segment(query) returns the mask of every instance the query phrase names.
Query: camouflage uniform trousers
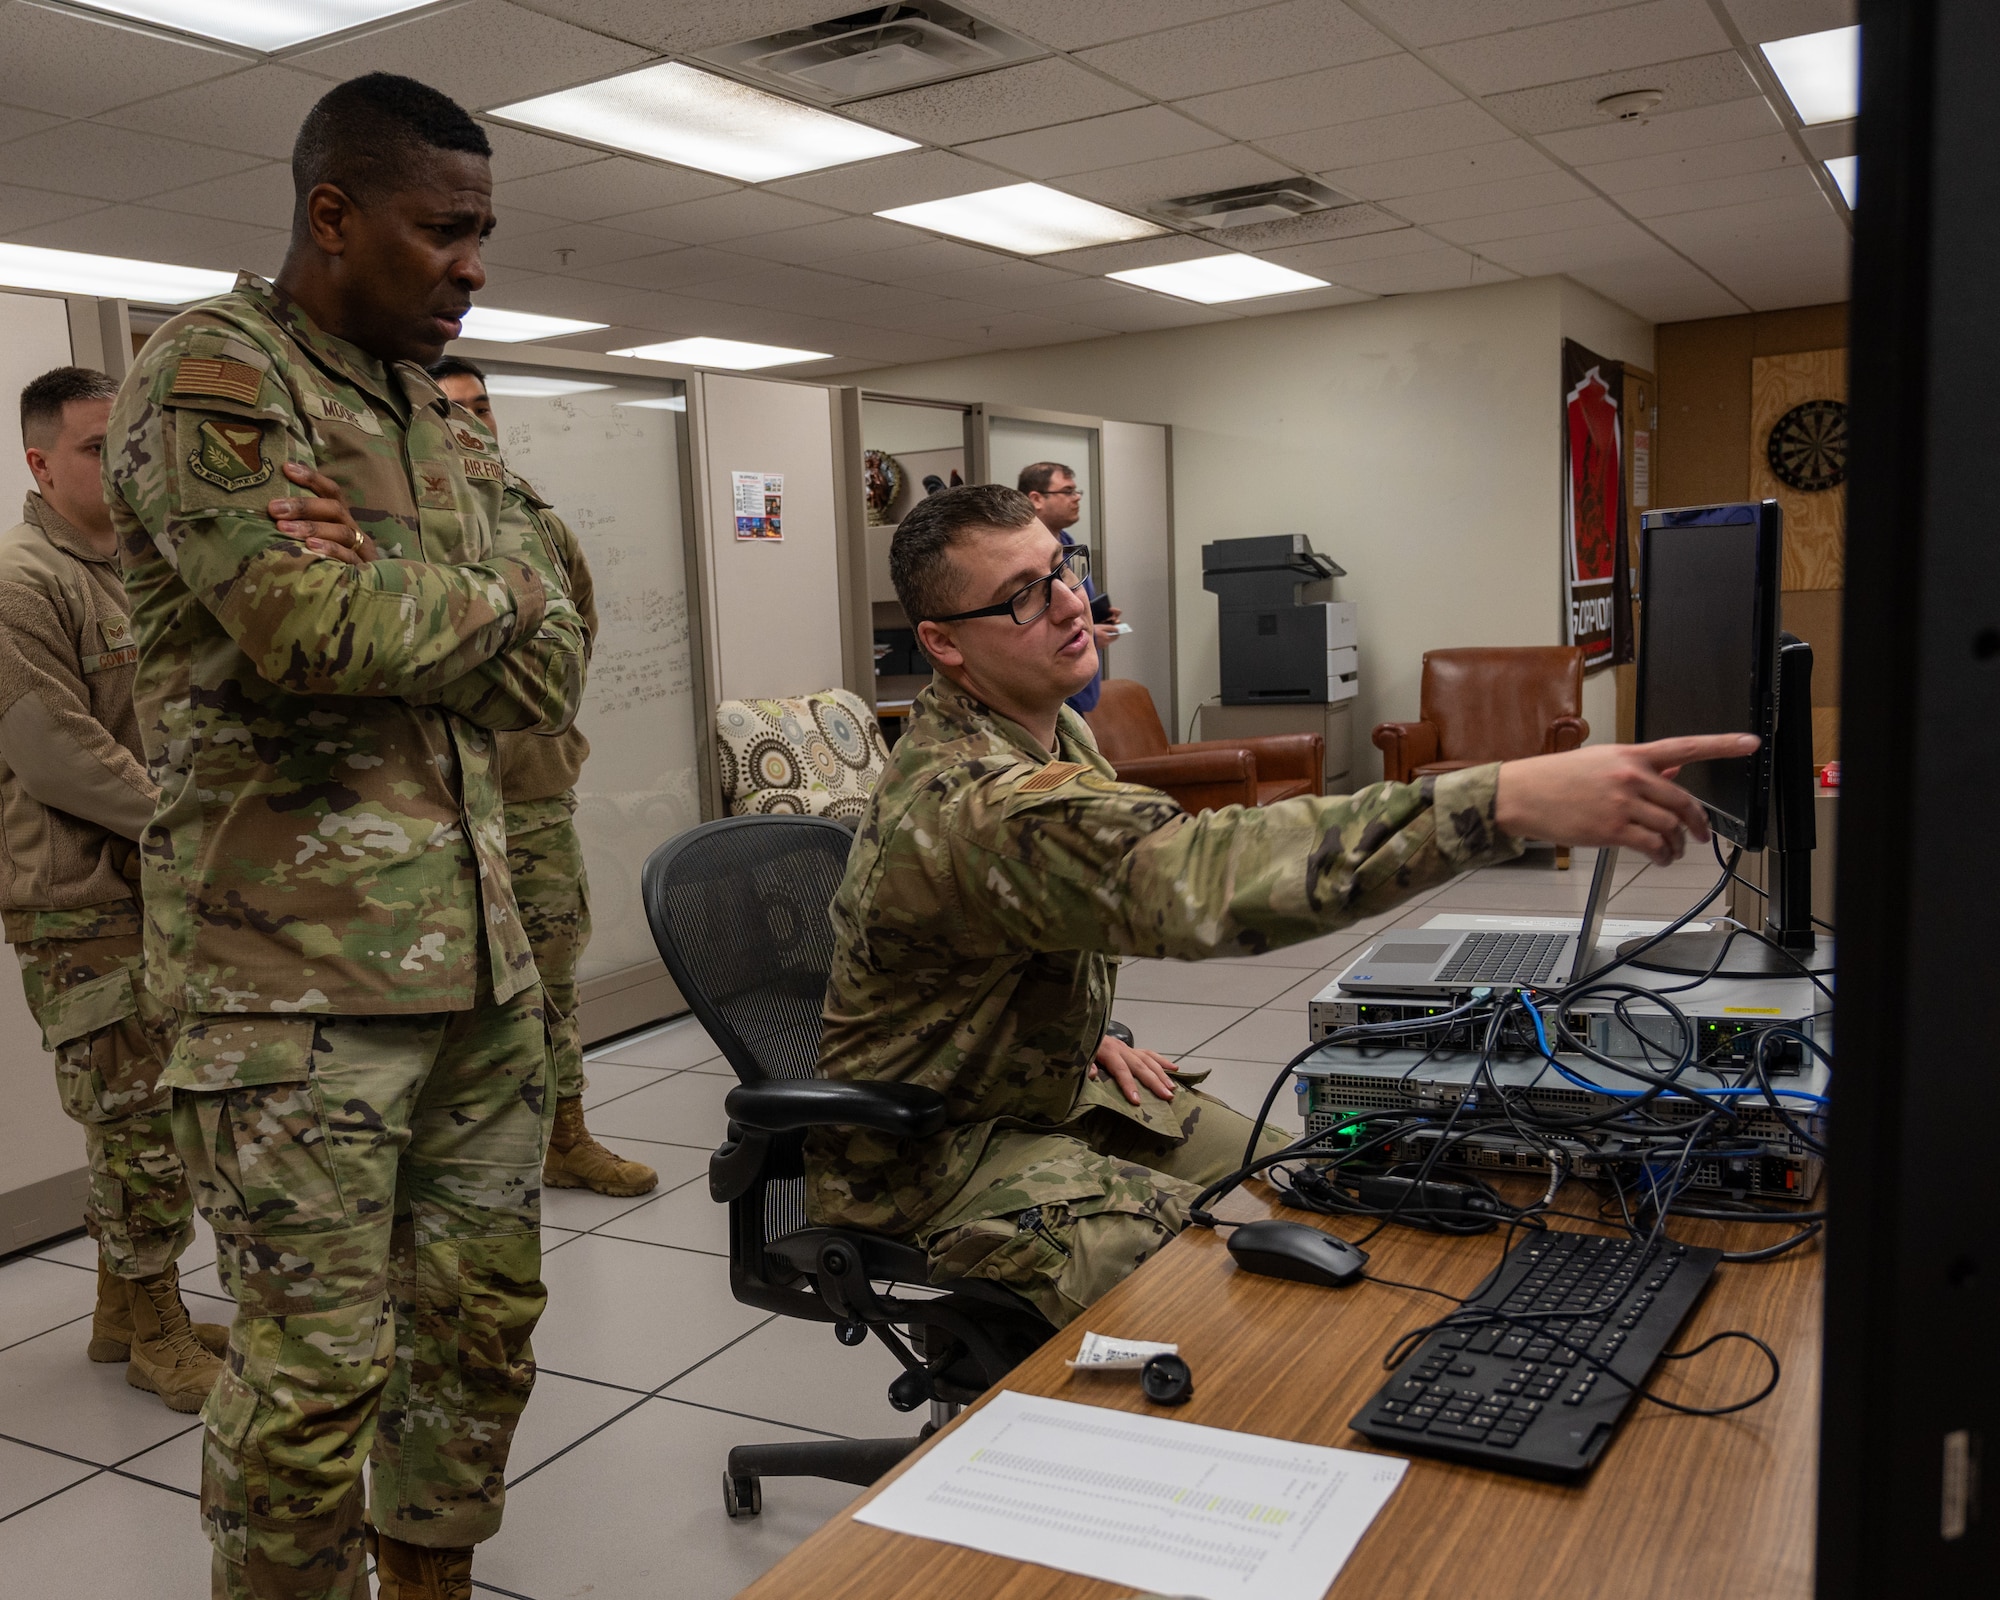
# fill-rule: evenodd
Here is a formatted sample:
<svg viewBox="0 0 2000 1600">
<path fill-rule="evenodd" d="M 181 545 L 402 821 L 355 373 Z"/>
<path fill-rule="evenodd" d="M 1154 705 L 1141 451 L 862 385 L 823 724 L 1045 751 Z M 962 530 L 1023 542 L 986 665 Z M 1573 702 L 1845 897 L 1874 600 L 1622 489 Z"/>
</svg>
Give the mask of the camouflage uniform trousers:
<svg viewBox="0 0 2000 1600">
<path fill-rule="evenodd" d="M 181 1256 L 192 1239 L 193 1202 L 170 1126 L 171 1093 L 158 1084 L 178 1026 L 174 1013 L 144 990 L 141 935 L 136 931 L 97 937 L 47 937 L 17 945 L 27 1003 L 43 1030 L 44 1043 L 54 1054 L 57 1089 L 65 1112 L 84 1129 L 90 1179 L 84 1222 L 109 1270 L 121 1277 L 138 1280 L 163 1272 Z"/>
<path fill-rule="evenodd" d="M 572 820 L 575 804 L 573 791 L 556 799 L 506 804 L 507 856 L 516 901 L 542 982 L 548 1013 L 556 1099 L 579 1098 L 586 1088 L 578 1014 L 577 966 L 591 935 L 587 878 L 581 845 Z"/>
<path fill-rule="evenodd" d="M 202 1514 L 213 1549 L 217 1600 L 353 1600 L 364 1595 L 362 1463 L 371 1462 L 368 1520 L 386 1535 L 429 1548 L 469 1547 L 499 1530 L 508 1448 L 535 1379 L 530 1334 L 547 1301 L 540 1275 L 540 1168 L 551 1116 L 547 1030 L 538 989 L 497 1004 L 483 985 L 471 1012 L 379 1017 L 187 1016 L 173 1063 L 175 1129 L 202 1211 L 217 1233 L 220 1274 L 238 1304 L 225 1370 L 205 1408 Z"/>
<path fill-rule="evenodd" d="M 1181 1080 L 1174 1107 L 1191 1095 L 1196 1103 L 1180 1141 L 1160 1136 L 1113 1107 L 1121 1092 L 1106 1077 L 1087 1081 L 1075 1116 L 1055 1129 L 1003 1124 L 992 1136 L 969 1182 L 914 1241 L 928 1253 L 933 1284 L 967 1276 L 997 1282 L 1023 1296 L 1059 1328 L 1078 1316 L 1186 1227 L 1189 1206 L 1203 1188 L 1240 1167 L 1254 1121 Z M 1292 1135 L 1267 1126 L 1259 1142 L 1260 1154 L 1278 1150 Z"/>
</svg>

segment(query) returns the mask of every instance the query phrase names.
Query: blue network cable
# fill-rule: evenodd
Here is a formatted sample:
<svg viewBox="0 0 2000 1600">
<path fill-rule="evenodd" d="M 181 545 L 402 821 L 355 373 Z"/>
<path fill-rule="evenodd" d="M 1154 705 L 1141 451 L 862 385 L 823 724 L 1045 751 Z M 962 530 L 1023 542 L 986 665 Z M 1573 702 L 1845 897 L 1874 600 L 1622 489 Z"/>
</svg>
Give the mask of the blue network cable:
<svg viewBox="0 0 2000 1600">
<path fill-rule="evenodd" d="M 1589 1080 L 1565 1067 L 1551 1051 L 1545 1026 L 1538 1007 L 1524 994 L 1520 997 L 1536 1035 L 1540 1052 L 1559 1075 L 1575 1086 L 1613 1098 L 1641 1098 L 1647 1091 L 1615 1089 Z M 1703 1088 L 1700 1092 L 1704 1097 L 1723 1098 L 1747 1095 L 1763 1096 L 1764 1090 L 1759 1086 Z M 1803 1100 L 1821 1106 L 1828 1104 L 1826 1097 L 1795 1089 L 1773 1088 L 1772 1094 Z M 1670 1088 L 1667 1093 L 1677 1092 Z"/>
</svg>

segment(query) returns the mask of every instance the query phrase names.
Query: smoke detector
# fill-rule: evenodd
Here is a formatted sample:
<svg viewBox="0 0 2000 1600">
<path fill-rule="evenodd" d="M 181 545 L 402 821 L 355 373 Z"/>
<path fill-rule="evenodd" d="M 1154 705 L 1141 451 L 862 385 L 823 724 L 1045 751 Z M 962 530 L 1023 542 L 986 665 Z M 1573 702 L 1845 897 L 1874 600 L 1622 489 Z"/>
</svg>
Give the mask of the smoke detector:
<svg viewBox="0 0 2000 1600">
<path fill-rule="evenodd" d="M 1644 119 L 1659 106 L 1664 97 L 1663 91 L 1656 89 L 1640 89 L 1607 95 L 1595 102 L 1595 110 L 1600 116 L 1610 120 L 1631 121 Z"/>
<path fill-rule="evenodd" d="M 1161 201 L 1150 208 L 1157 214 L 1185 224 L 1211 229 L 1226 229 L 1290 219 L 1320 211 L 1355 203 L 1351 198 L 1311 179 L 1291 178 Z"/>
<path fill-rule="evenodd" d="M 938 0 L 905 0 L 896 4 L 879 5 L 703 52 L 696 58 L 778 91 L 830 104 L 879 95 L 994 68 L 1045 54 L 1042 48 Z"/>
</svg>

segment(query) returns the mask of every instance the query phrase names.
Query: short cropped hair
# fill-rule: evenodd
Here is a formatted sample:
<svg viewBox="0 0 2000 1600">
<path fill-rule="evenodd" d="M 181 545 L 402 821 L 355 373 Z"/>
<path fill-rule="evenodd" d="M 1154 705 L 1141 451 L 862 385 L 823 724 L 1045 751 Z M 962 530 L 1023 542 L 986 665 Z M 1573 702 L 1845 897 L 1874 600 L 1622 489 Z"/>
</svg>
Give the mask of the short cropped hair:
<svg viewBox="0 0 2000 1600">
<path fill-rule="evenodd" d="M 1075 474 L 1068 465 L 1052 461 L 1039 461 L 1022 468 L 1017 481 L 1017 488 L 1022 493 L 1048 493 L 1056 475 L 1064 475 L 1074 480 Z"/>
<path fill-rule="evenodd" d="M 455 356 L 445 356 L 426 369 L 432 379 L 440 381 L 449 377 L 471 377 L 480 383 L 483 389 L 486 384 L 486 375 L 480 367 L 470 360 Z"/>
<path fill-rule="evenodd" d="M 39 375 L 24 387 L 20 395 L 20 429 L 25 447 L 44 449 L 53 444 L 60 431 L 64 407 L 70 402 L 116 398 L 119 384 L 100 370 L 65 365 Z"/>
<path fill-rule="evenodd" d="M 918 501 L 897 526 L 890 548 L 890 575 L 898 597 L 911 624 L 949 614 L 958 609 L 959 586 L 947 552 L 959 535 L 973 528 L 1013 529 L 1036 522 L 1034 507 L 1022 492 L 997 484 L 951 487 Z"/>
<path fill-rule="evenodd" d="M 491 145 L 483 129 L 462 107 L 443 93 L 411 78 L 378 72 L 343 82 L 324 95 L 308 112 L 296 138 L 291 161 L 295 193 L 294 234 L 304 232 L 306 196 L 320 183 L 333 184 L 361 204 L 415 184 L 428 156 L 443 150 L 491 157 Z"/>
</svg>

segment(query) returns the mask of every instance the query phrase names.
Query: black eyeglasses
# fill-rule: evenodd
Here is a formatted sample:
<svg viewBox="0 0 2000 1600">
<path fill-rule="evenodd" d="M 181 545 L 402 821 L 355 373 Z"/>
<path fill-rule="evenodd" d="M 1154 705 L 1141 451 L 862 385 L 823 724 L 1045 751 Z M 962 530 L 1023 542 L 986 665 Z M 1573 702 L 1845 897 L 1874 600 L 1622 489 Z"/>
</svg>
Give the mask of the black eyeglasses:
<svg viewBox="0 0 2000 1600">
<path fill-rule="evenodd" d="M 993 616 L 1007 616 L 1017 625 L 1025 626 L 1040 618 L 1051 607 L 1054 582 L 1060 579 L 1066 588 L 1074 591 L 1083 587 L 1089 576 L 1089 558 L 1087 550 L 1070 546 L 1047 576 L 1034 580 L 1004 601 L 994 605 L 929 619 L 940 624 Z"/>
</svg>

